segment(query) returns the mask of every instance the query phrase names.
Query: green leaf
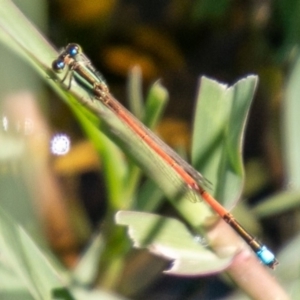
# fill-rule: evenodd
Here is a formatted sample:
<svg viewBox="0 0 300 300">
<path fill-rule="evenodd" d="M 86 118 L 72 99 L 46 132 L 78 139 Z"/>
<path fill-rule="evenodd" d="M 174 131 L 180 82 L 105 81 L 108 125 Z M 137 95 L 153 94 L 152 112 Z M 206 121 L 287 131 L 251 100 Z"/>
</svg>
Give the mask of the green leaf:
<svg viewBox="0 0 300 300">
<path fill-rule="evenodd" d="M 95 289 L 91 290 L 86 290 L 77 288 L 73 288 L 72 291 L 72 292 L 76 297 L 77 300 L 100 300 L 98 299 L 105 300 L 130 300 L 126 298 L 115 294 L 111 292 L 107 292 Z"/>
<path fill-rule="evenodd" d="M 8 46 L 19 55 L 25 59 L 42 74 L 45 74 L 45 70 L 50 66 L 52 61 L 56 54 L 52 47 L 43 39 L 38 31 L 22 14 L 11 1 L 4 0 L 0 0 L 0 5 L 2 9 L 0 11 L 0 39 L 4 44 Z"/>
<path fill-rule="evenodd" d="M 300 74 L 300 55 L 295 63 L 286 88 L 285 95 L 283 103 L 283 139 L 284 137 L 283 150 L 284 158 L 286 170 L 286 179 L 289 186 L 295 189 L 300 190 L 300 141 L 299 136 L 300 120 L 299 116 L 300 104 L 299 98 L 300 88 L 299 82 Z"/>
<path fill-rule="evenodd" d="M 283 191 L 269 197 L 265 199 L 262 199 L 261 203 L 255 206 L 252 210 L 257 216 L 261 217 L 261 218 L 270 216 L 284 212 L 294 209 L 300 205 L 300 192 L 298 191 Z"/>
<path fill-rule="evenodd" d="M 300 238 L 300 234 L 299 234 L 291 240 L 280 252 L 278 255 L 278 260 L 280 261 L 281 265 L 281 266 L 278 270 L 278 278 L 279 278 L 283 281 L 288 282 L 296 279 L 299 280 L 299 276 L 300 260 L 299 256 Z"/>
<path fill-rule="evenodd" d="M 78 263 L 72 273 L 72 276 L 76 283 L 79 283 L 80 285 L 89 286 L 93 284 L 96 280 L 97 276 L 99 272 L 99 263 L 105 244 L 104 238 L 101 233 L 98 233 L 93 239 L 91 243 L 84 253 L 81 257 Z"/>
<path fill-rule="evenodd" d="M 280 26 L 282 33 L 282 41 L 280 44 L 280 48 L 279 57 L 281 60 L 286 60 L 287 57 L 292 55 L 295 50 L 295 45 L 299 45 L 300 23 L 299 17 L 300 9 L 300 5 L 299 1 L 295 0 L 290 0 L 286 1 L 284 0 L 276 1 L 276 18 L 281 25 Z"/>
<path fill-rule="evenodd" d="M 3 300 L 32 300 L 34 299 L 30 294 L 23 282 L 19 280 L 18 276 L 10 269 L 9 269 L 7 265 L 4 261 L 0 263 L 0 279 L 1 277 L 0 286 L 0 299 Z"/>
<path fill-rule="evenodd" d="M 220 258 L 199 242 L 180 221 L 175 219 L 162 217 L 154 214 L 128 211 L 119 211 L 116 215 L 116 224 L 128 226 L 128 232 L 134 244 L 134 247 L 141 248 L 147 248 L 153 253 L 172 261 L 172 265 L 165 273 L 176 275 L 200 275 L 219 271 L 227 267 L 231 261 L 231 257 L 224 258 Z"/>
<path fill-rule="evenodd" d="M 65 284 L 63 280 L 43 253 L 38 248 L 22 228 L 6 215 L 0 207 L 0 242 L 1 256 L 6 259 L 4 260 L 10 268 L 35 299 L 51 299 L 51 296 L 54 289 L 60 288 L 64 289 Z"/>
<path fill-rule="evenodd" d="M 144 108 L 142 90 L 142 77 L 141 70 L 139 66 L 135 66 L 130 70 L 129 75 L 127 86 L 128 95 L 129 103 L 129 108 L 138 119 L 142 120 L 144 116 Z"/>
<path fill-rule="evenodd" d="M 109 200 L 112 207 L 117 207 L 123 206 L 124 200 L 128 200 L 131 196 L 131 190 L 126 183 L 126 179 L 128 176 L 128 166 L 121 151 L 107 136 L 96 127 L 94 122 L 82 111 L 81 107 L 77 107 L 76 105 L 70 105 L 73 112 L 79 120 L 81 125 L 89 139 L 91 140 L 99 154 L 101 158 L 102 165 L 102 169 L 105 176 L 106 182 L 106 188 Z"/>
<path fill-rule="evenodd" d="M 192 151 L 192 161 L 197 170 L 201 171 L 207 179 L 213 183 L 215 197 L 227 207 L 232 207 L 240 195 L 244 178 L 244 173 L 241 149 L 246 119 L 257 83 L 257 76 L 248 76 L 230 87 L 205 77 L 201 78 L 194 125 Z"/>
<path fill-rule="evenodd" d="M 152 129 L 156 126 L 161 119 L 164 112 L 169 99 L 168 98 L 168 92 L 165 87 L 163 87 L 159 81 L 156 81 L 151 87 L 148 93 L 145 106 L 145 115 L 143 119 L 143 123 L 147 126 Z"/>
<path fill-rule="evenodd" d="M 156 210 L 165 198 L 163 193 L 152 180 L 147 180 L 139 189 L 136 196 L 137 201 L 136 202 L 135 206 L 133 207 L 135 210 L 142 211 L 148 211 L 148 212 Z"/>
<path fill-rule="evenodd" d="M 168 99 L 168 94 L 165 88 L 158 82 L 155 82 L 151 87 L 148 93 L 145 105 L 143 104 L 141 95 L 135 91 L 130 91 L 129 95 L 129 99 L 130 107 L 135 107 L 135 111 L 139 111 L 141 113 L 135 113 L 139 120 L 143 120 L 144 124 L 150 128 L 154 128 L 160 120 L 166 106 Z M 126 185 L 129 189 L 131 188 L 132 194 L 134 194 L 138 187 L 140 183 L 142 173 L 141 169 L 137 168 L 136 163 L 132 163 L 132 161 L 129 161 L 129 166 L 128 179 Z M 133 70 L 132 75 L 129 79 L 130 84 L 129 85 L 131 89 L 135 88 L 139 91 L 141 88 L 141 78 L 139 78 L 140 74 L 139 72 Z M 139 79 L 132 79 L 131 77 L 136 77 Z M 134 102 L 139 102 L 135 104 Z"/>
</svg>

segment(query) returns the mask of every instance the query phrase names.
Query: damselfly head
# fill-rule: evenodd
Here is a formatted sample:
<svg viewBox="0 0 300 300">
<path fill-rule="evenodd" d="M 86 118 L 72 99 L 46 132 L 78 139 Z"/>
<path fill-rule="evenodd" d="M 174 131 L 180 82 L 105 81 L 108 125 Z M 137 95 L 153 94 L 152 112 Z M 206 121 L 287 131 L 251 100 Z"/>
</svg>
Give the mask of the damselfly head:
<svg viewBox="0 0 300 300">
<path fill-rule="evenodd" d="M 82 49 L 81 49 L 80 45 L 79 45 L 75 43 L 71 43 L 67 45 L 67 46 L 55 61 L 53 61 L 52 65 L 52 69 L 57 73 L 59 73 L 63 71 L 66 65 L 70 59 L 74 60 L 77 55 L 82 53 Z"/>
</svg>

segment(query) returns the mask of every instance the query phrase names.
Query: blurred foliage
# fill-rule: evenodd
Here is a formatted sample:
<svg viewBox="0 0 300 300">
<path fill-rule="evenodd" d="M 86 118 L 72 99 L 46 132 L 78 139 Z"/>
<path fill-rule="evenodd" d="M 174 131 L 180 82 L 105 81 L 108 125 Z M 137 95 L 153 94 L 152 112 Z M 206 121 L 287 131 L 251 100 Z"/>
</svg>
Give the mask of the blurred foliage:
<svg viewBox="0 0 300 300">
<path fill-rule="evenodd" d="M 69 42 L 80 43 L 97 68 L 102 72 L 115 96 L 124 102 L 127 94 L 126 83 L 129 70 L 136 65 L 140 65 L 143 81 L 143 90 L 148 90 L 151 83 L 160 78 L 170 94 L 171 102 L 158 128 L 159 133 L 173 146 L 189 154 L 190 129 L 199 75 L 203 74 L 230 83 L 247 74 L 258 74 L 260 79 L 257 93 L 249 115 L 244 150 L 246 177 L 244 198 L 248 199 L 248 203 L 236 208 L 238 218 L 238 211 L 249 211 L 249 205 L 253 214 L 242 214 L 243 224 L 253 226 L 274 249 L 280 250 L 292 239 L 296 237 L 281 253 L 285 266 L 276 272 L 294 295 L 300 275 L 296 272 L 300 261 L 295 254 L 300 245 L 298 235 L 300 226 L 299 167 L 299 87 L 299 38 L 300 2 L 295 0 L 231 1 L 227 0 L 213 1 L 206 0 L 186 1 L 177 0 L 153 1 L 89 0 L 85 1 L 50 0 L 38 11 L 37 6 L 32 4 L 23 9 L 29 12 L 35 9 L 36 16 L 32 19 L 44 21 L 39 27 L 45 28 L 45 8 L 48 4 L 48 35 L 55 45 L 63 46 Z M 89 263 L 77 263 L 81 249 L 85 248 L 92 231 L 109 224 L 107 197 L 115 197 L 120 188 L 115 180 L 115 189 L 107 186 L 102 173 L 110 154 L 114 153 L 120 179 L 124 174 L 123 155 L 112 147 L 98 160 L 101 144 L 96 150 L 83 141 L 83 132 L 65 104 L 59 101 L 51 94 L 52 100 L 42 106 L 49 118 L 52 132 L 66 131 L 72 138 L 72 152 L 63 158 L 52 158 L 56 181 L 42 168 L 33 176 L 29 175 L 38 157 L 33 154 L 34 160 L 12 162 L 13 151 L 0 152 L 1 157 L 11 154 L 1 165 L 2 174 L 22 171 L 26 181 L 14 177 L 2 183 L 2 191 L 8 187 L 10 192 L 0 199 L 10 204 L 12 215 L 43 245 L 49 242 L 61 261 L 70 268 L 76 266 L 74 271 L 65 282 L 79 282 L 83 288 L 96 284 L 114 289 L 139 299 L 151 298 L 162 299 L 168 294 L 172 299 L 202 298 L 211 300 L 223 296 L 227 290 L 219 280 L 170 278 L 159 274 L 166 262 L 154 259 L 143 252 L 130 254 L 127 258 L 129 267 L 124 270 L 123 278 L 127 277 L 128 281 L 118 282 L 120 273 L 123 268 L 123 253 L 130 249 L 126 241 L 118 247 L 113 243 L 125 235 L 123 230 L 117 231 L 108 241 L 112 253 L 105 253 L 100 235 L 95 236 L 83 259 Z M 44 206 L 44 216 L 46 223 L 47 241 L 45 241 L 33 215 L 34 209 L 27 204 L 37 191 L 29 192 L 23 187 L 34 182 L 40 185 L 45 181 L 54 190 L 62 190 L 63 195 L 54 193 L 51 201 Z M 162 194 L 147 182 L 138 193 L 153 198 L 153 204 L 149 204 L 146 196 L 139 205 L 151 211 L 156 209 L 165 214 L 174 215 L 174 211 L 166 204 L 161 205 Z M 11 225 L 17 241 L 20 233 L 22 241 L 16 248 L 31 246 L 31 241 Z M 3 86 L 16 85 L 18 74 L 10 75 L 1 75 Z M 26 299 L 24 286 L 9 286 L 3 295 L 13 290 L 22 299 Z M 128 190 L 132 189 L 138 176 L 132 164 L 131 177 L 127 180 Z M 13 150 L 23 149 L 24 141 L 17 136 L 11 142 Z M 23 206 L 15 206 L 9 200 L 14 197 L 23 199 Z M 30 281 L 34 291 L 44 289 L 33 284 L 40 274 L 35 274 Z M 135 86 L 134 91 L 139 102 L 143 97 L 143 92 Z M 2 65 L 6 73 L 12 69 L 5 60 Z M 4 269 L 1 277 L 10 279 L 11 273 Z M 98 264 L 102 264 L 102 278 L 97 277 Z M 33 246 L 32 255 L 40 258 L 40 252 Z M 77 291 L 78 297 L 87 298 L 83 289 Z M 136 289 L 129 289 L 129 280 L 137 284 Z M 107 265 L 109 255 L 114 258 L 114 264 Z M 150 114 L 139 111 L 140 115 L 148 119 Z M 111 296 L 95 293 L 94 298 Z M 57 270 L 65 269 L 57 262 Z M 103 254 L 102 263 L 96 260 Z M 40 136 L 46 137 L 47 128 Z M 31 149 L 37 146 L 32 140 Z M 254 218 L 262 219 L 259 225 Z M 16 257 L 26 255 L 16 252 Z M 43 98 L 50 97 L 44 93 Z"/>
</svg>

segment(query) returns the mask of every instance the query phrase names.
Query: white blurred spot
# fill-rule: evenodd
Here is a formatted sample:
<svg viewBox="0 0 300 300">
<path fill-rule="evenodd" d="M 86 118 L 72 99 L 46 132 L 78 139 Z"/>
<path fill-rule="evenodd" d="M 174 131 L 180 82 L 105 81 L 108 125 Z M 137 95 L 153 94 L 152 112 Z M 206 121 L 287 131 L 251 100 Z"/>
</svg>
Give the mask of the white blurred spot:
<svg viewBox="0 0 300 300">
<path fill-rule="evenodd" d="M 65 134 L 58 134 L 54 135 L 51 141 L 51 152 L 56 155 L 64 155 L 68 153 L 70 149 L 70 138 Z"/>
<path fill-rule="evenodd" d="M 2 126 L 4 131 L 7 131 L 8 129 L 8 120 L 6 116 L 3 116 L 2 119 Z"/>
</svg>

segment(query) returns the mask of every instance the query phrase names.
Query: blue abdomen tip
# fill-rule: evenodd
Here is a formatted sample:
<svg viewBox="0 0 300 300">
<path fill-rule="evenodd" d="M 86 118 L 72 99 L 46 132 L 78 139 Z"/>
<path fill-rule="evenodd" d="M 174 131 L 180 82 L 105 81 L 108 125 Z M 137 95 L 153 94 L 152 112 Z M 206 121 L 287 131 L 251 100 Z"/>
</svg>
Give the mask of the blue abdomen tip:
<svg viewBox="0 0 300 300">
<path fill-rule="evenodd" d="M 263 264 L 268 265 L 272 264 L 276 261 L 275 256 L 266 246 L 263 246 L 260 250 L 256 252 L 256 254 L 260 260 L 261 260 Z"/>
</svg>

